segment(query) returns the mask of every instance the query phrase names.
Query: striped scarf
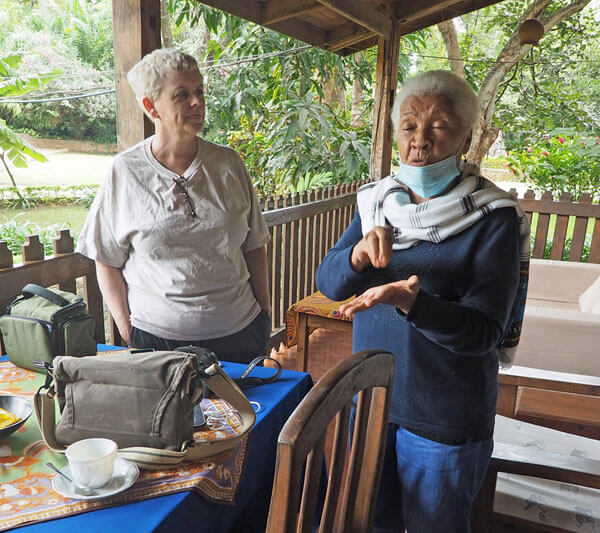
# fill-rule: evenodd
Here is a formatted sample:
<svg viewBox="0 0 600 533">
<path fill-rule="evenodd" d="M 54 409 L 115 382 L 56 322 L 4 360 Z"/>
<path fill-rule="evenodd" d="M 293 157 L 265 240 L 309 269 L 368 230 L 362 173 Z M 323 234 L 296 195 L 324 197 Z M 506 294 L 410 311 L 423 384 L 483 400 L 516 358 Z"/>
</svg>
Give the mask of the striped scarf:
<svg viewBox="0 0 600 533">
<path fill-rule="evenodd" d="M 394 235 L 393 250 L 401 250 L 411 247 L 420 241 L 438 243 L 463 231 L 495 209 L 514 206 L 519 220 L 520 250 L 520 281 L 508 324 L 503 338 L 496 350 L 501 367 L 510 367 L 513 363 L 521 331 L 527 293 L 530 251 L 529 225 L 526 215 L 514 197 L 480 175 L 478 166 L 466 163 L 462 168 L 460 180 L 452 190 L 442 196 L 417 204 L 412 203 L 406 186 L 395 176 L 389 176 L 377 182 L 368 184 L 360 188 L 357 195 L 357 202 L 362 224 L 362 232 L 365 236 L 374 226 L 392 226 Z"/>
</svg>

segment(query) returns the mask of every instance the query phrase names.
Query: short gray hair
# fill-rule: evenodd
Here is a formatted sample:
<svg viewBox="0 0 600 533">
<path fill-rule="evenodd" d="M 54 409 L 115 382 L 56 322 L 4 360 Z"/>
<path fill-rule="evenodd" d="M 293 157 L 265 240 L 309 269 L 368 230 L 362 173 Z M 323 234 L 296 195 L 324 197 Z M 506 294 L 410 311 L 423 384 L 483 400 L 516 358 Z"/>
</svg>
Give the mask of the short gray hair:
<svg viewBox="0 0 600 533">
<path fill-rule="evenodd" d="M 391 118 L 394 128 L 394 138 L 396 137 L 399 123 L 401 106 L 406 99 L 412 96 L 435 93 L 446 97 L 452 102 L 455 111 L 465 128 L 470 129 L 474 126 L 479 115 L 479 103 L 477 95 L 466 80 L 449 71 L 441 70 L 431 70 L 416 75 L 405 80 L 397 90 L 391 114 Z"/>
<path fill-rule="evenodd" d="M 157 49 L 146 55 L 136 64 L 131 68 L 127 74 L 127 79 L 136 96 L 138 102 L 146 114 L 152 119 L 145 109 L 142 103 L 142 98 L 147 97 L 154 102 L 157 99 L 162 89 L 167 74 L 174 71 L 186 71 L 199 68 L 196 59 L 190 55 L 171 48 Z"/>
</svg>

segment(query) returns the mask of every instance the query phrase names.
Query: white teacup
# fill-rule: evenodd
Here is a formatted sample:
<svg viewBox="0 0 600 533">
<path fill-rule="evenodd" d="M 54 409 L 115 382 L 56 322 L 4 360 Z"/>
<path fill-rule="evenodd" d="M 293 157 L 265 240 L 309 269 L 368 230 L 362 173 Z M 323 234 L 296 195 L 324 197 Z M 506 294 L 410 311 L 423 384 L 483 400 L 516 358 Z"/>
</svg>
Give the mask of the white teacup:
<svg viewBox="0 0 600 533">
<path fill-rule="evenodd" d="M 106 484 L 112 477 L 114 469 L 114 464 L 117 452 L 117 445 L 114 441 L 104 438 L 90 438 L 75 442 L 67 447 L 65 453 L 68 460 L 73 481 L 77 485 L 92 489 L 99 488 Z"/>
</svg>

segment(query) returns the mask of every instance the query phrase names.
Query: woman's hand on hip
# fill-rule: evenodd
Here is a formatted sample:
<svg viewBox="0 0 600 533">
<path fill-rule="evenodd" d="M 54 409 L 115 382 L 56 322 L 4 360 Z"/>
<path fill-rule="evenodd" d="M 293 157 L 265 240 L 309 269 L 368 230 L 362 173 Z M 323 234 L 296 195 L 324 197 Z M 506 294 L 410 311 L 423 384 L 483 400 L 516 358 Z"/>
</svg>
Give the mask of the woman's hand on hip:
<svg viewBox="0 0 600 533">
<path fill-rule="evenodd" d="M 351 317 L 356 313 L 364 310 L 379 304 L 389 304 L 399 309 L 406 314 L 410 311 L 416 300 L 419 289 L 419 281 L 417 275 L 413 275 L 407 280 L 403 280 L 382 285 L 370 288 L 356 298 L 340 306 L 339 310 L 341 314 Z"/>
<path fill-rule="evenodd" d="M 354 246 L 351 256 L 351 263 L 354 270 L 360 272 L 364 270 L 371 265 L 376 268 L 384 268 L 389 262 L 392 256 L 393 231 L 391 227 L 387 226 L 376 226 L 370 231 Z"/>
</svg>

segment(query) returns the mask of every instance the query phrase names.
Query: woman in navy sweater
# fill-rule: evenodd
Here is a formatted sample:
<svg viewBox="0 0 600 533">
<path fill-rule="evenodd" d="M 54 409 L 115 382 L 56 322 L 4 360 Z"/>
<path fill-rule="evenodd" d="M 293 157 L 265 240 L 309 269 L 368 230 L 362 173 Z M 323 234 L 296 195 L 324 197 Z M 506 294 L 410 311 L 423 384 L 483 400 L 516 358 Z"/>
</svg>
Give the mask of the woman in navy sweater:
<svg viewBox="0 0 600 533">
<path fill-rule="evenodd" d="M 401 163 L 398 173 L 359 189 L 357 215 L 338 243 L 330 250 L 317 271 L 318 289 L 334 301 L 357 297 L 339 309 L 353 318 L 353 350 L 382 349 L 395 355 L 395 375 L 383 477 L 375 514 L 375 531 L 439 532 L 469 531 L 469 512 L 482 483 L 491 456 L 499 361 L 510 365 L 519 336 L 526 291 L 529 253 L 529 228 L 523 212 L 513 198 L 479 175 L 477 166 L 460 161 L 468 149 L 479 109 L 477 97 L 467 82 L 447 71 L 429 71 L 406 81 L 397 94 L 392 114 Z"/>
</svg>

